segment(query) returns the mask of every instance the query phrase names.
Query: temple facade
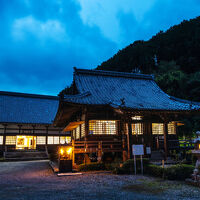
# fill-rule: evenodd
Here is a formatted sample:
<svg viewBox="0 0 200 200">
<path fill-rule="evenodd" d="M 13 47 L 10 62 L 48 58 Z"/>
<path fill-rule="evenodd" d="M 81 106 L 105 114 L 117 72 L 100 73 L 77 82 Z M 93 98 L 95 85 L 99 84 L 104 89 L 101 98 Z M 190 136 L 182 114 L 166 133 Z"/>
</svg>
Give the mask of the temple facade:
<svg viewBox="0 0 200 200">
<path fill-rule="evenodd" d="M 76 156 L 79 157 L 82 155 L 89 157 L 95 154 L 99 162 L 106 153 L 116 154 L 125 160 L 132 157 L 132 144 L 143 144 L 145 154 L 151 154 L 152 151 L 162 151 L 166 159 L 169 154 L 170 150 L 177 145 L 177 127 L 182 125 L 181 120 L 184 115 L 199 114 L 200 107 L 199 103 L 178 99 L 168 95 L 161 90 L 155 82 L 153 76 L 149 75 L 128 73 L 79 69 L 74 68 L 73 82 L 71 88 L 72 94 L 69 95 L 65 94 L 61 95 L 57 114 L 54 121 L 54 125 L 58 127 L 65 127 L 63 131 L 70 131 L 72 138 L 72 144 L 74 151 L 74 162 L 76 162 Z"/>
<path fill-rule="evenodd" d="M 53 125 L 53 121 L 56 114 L 59 103 L 59 98 L 55 96 L 51 96 L 30 94 L 17 93 L 11 92 L 0 92 L 0 152 L 10 151 L 17 150 L 50 150 L 56 146 L 67 143 L 71 142 L 71 138 L 67 132 L 63 132 L 63 127 L 56 127 Z"/>
</svg>

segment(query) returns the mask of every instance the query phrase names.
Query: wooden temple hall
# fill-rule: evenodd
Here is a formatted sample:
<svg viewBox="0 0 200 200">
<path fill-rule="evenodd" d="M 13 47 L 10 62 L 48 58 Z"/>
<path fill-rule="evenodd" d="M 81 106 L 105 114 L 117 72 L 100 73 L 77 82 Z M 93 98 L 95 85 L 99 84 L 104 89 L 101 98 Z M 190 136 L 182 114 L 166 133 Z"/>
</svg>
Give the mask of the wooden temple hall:
<svg viewBox="0 0 200 200">
<path fill-rule="evenodd" d="M 56 127 L 52 124 L 57 111 L 59 103 L 59 98 L 55 96 L 51 96 L 30 94 L 19 93 L 9 92 L 0 92 L 0 153 L 5 152 L 16 150 L 21 151 L 28 151 L 38 150 L 43 151 L 50 150 L 61 144 L 72 142 L 69 133 L 61 131 L 64 129 L 61 127 Z"/>
<path fill-rule="evenodd" d="M 54 121 L 54 125 L 58 127 L 65 127 L 63 131 L 71 131 L 72 143 L 75 161 L 82 156 L 85 158 L 95 154 L 99 162 L 106 154 L 117 155 L 125 160 L 132 157 L 132 144 L 143 144 L 145 154 L 151 154 L 152 151 L 162 151 L 166 158 L 169 154 L 170 150 L 175 145 L 173 141 L 177 139 L 177 126 L 182 125 L 181 118 L 185 115 L 198 114 L 200 107 L 199 103 L 178 99 L 168 95 L 161 90 L 155 82 L 152 75 L 104 71 L 79 69 L 74 68 L 73 82 L 71 88 L 72 94 L 60 96 L 59 108 Z"/>
</svg>

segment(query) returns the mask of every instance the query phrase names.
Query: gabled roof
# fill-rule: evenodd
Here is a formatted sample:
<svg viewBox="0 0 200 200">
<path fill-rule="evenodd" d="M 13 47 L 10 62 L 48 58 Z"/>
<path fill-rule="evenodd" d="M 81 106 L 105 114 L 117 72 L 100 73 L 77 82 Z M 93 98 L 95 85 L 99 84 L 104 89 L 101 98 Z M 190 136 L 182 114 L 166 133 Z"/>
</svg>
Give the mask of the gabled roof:
<svg viewBox="0 0 200 200">
<path fill-rule="evenodd" d="M 59 98 L 55 96 L 40 95 L 30 94 L 19 93 L 9 92 L 1 92 L 0 90 L 0 122 L 3 123 L 19 123 L 40 124 L 52 124 L 53 121 L 57 111 L 59 103 Z"/>
<path fill-rule="evenodd" d="M 181 111 L 200 110 L 200 104 L 198 103 L 183 100 L 172 97 L 163 92 L 154 81 L 154 77 L 151 75 L 138 74 L 106 71 L 94 70 L 76 69 L 75 67 L 74 74 L 74 82 L 79 94 L 75 95 L 64 95 L 63 101 L 69 103 L 91 105 L 109 105 L 115 108 L 125 108 L 135 110 L 166 110 Z"/>
</svg>

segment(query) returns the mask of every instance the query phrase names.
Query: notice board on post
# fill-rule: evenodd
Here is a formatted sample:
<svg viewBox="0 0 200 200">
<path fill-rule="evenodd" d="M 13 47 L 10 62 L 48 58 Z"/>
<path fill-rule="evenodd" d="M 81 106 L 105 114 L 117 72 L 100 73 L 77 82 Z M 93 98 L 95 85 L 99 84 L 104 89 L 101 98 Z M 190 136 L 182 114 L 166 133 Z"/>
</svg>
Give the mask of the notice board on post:
<svg viewBox="0 0 200 200">
<path fill-rule="evenodd" d="M 144 154 L 144 145 L 140 144 L 141 145 L 132 145 L 132 153 L 134 157 L 134 166 L 135 176 L 136 174 L 136 170 L 137 172 L 136 167 L 137 169 L 136 164 L 136 156 L 140 156 L 141 160 L 141 172 L 143 175 L 143 161 L 142 157 Z"/>
<path fill-rule="evenodd" d="M 136 156 L 138 155 L 142 156 L 140 155 L 144 155 L 144 145 L 132 145 L 132 154 Z"/>
</svg>

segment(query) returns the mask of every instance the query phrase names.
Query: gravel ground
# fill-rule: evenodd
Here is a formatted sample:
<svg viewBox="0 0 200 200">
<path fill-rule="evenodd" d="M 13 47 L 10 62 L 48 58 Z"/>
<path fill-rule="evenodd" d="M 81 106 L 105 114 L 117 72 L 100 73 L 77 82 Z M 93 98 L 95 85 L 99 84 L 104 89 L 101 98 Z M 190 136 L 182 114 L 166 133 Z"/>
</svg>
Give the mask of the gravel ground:
<svg viewBox="0 0 200 200">
<path fill-rule="evenodd" d="M 114 200 L 115 199 L 129 200 L 138 199 L 147 199 L 162 200 L 171 199 L 169 200 L 186 199 L 194 200 L 200 199 L 200 189 L 195 187 L 186 185 L 182 182 L 166 181 L 145 176 L 123 175 L 124 176 L 101 173 L 85 173 L 82 175 L 72 176 L 58 177 L 53 173 L 48 164 L 48 161 L 27 161 L 25 162 L 0 162 L 0 200 L 50 200 L 80 200 L 89 199 L 93 200 L 98 199 Z"/>
</svg>

